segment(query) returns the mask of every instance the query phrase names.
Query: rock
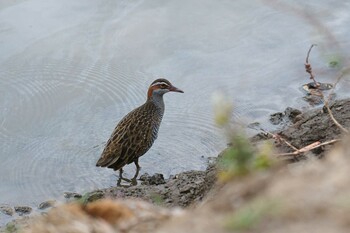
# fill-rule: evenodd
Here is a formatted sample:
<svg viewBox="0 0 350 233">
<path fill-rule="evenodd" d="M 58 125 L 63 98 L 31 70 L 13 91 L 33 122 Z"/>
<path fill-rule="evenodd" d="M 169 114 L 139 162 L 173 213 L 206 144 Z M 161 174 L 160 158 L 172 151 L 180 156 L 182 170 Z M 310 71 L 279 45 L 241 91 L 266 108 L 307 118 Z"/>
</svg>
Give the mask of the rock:
<svg viewBox="0 0 350 233">
<path fill-rule="evenodd" d="M 157 185 L 164 184 L 166 183 L 164 178 L 163 174 L 156 173 L 150 177 L 148 173 L 144 173 L 140 178 L 141 181 L 144 181 L 140 184 L 147 185 Z"/>
<path fill-rule="evenodd" d="M 278 112 L 270 115 L 270 122 L 275 125 L 282 124 L 280 123 L 284 122 L 288 123 L 288 121 L 292 121 L 290 122 L 295 123 L 297 118 L 302 112 L 299 110 L 291 107 L 287 107 L 284 111 L 285 112 Z"/>
<path fill-rule="evenodd" d="M 250 141 L 254 143 L 266 140 L 271 138 L 271 136 L 263 132 L 259 132 L 261 133 L 256 134 L 249 139 Z"/>
<path fill-rule="evenodd" d="M 277 125 L 283 122 L 284 113 L 280 112 L 275 113 L 270 115 L 270 120 L 269 118 L 270 122 L 274 125 Z"/>
<path fill-rule="evenodd" d="M 63 194 L 66 199 L 77 198 L 75 199 L 80 198 L 83 196 L 81 194 L 74 192 L 64 192 L 64 194 Z"/>
<path fill-rule="evenodd" d="M 4 214 L 11 216 L 14 214 L 14 210 L 9 206 L 8 206 L 2 205 L 4 206 L 0 206 L 0 212 L 2 212 Z"/>
<path fill-rule="evenodd" d="M 247 128 L 250 128 L 255 129 L 261 127 L 261 124 L 258 122 L 251 122 L 253 123 L 249 123 L 247 126 Z"/>
<path fill-rule="evenodd" d="M 294 108 L 288 107 L 287 107 L 285 111 L 284 112 L 286 117 L 288 117 L 290 121 L 291 120 L 294 124 L 297 120 L 297 116 L 298 116 L 303 113 L 299 110 Z"/>
<path fill-rule="evenodd" d="M 52 207 L 56 204 L 56 200 L 50 200 L 43 202 L 39 204 L 38 209 L 42 209 L 40 210 L 46 209 Z"/>
<path fill-rule="evenodd" d="M 14 208 L 15 212 L 19 214 L 20 216 L 30 214 L 32 212 L 32 208 L 28 206 L 15 206 Z"/>
<path fill-rule="evenodd" d="M 144 181 L 148 180 L 150 176 L 148 173 L 145 173 L 141 175 L 139 179 L 139 180 Z"/>
</svg>

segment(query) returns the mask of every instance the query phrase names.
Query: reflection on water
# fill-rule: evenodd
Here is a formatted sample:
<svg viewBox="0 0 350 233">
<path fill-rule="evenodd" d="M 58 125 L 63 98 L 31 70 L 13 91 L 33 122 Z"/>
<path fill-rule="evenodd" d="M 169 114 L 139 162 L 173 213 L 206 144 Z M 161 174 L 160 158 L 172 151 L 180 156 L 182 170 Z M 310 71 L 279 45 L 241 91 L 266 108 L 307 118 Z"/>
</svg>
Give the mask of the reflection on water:
<svg viewBox="0 0 350 233">
<path fill-rule="evenodd" d="M 65 191 L 84 192 L 95 188 L 113 186 L 117 180 L 110 169 L 95 168 L 95 162 L 99 157 L 105 142 L 121 117 L 145 101 L 148 85 L 157 77 L 163 76 L 185 91 L 184 95 L 165 95 L 166 109 L 158 139 L 152 148 L 141 160 L 142 172 L 171 174 L 190 169 L 205 169 L 207 157 L 216 155 L 225 145 L 219 130 L 212 124 L 211 93 L 216 90 L 226 91 L 235 102 L 235 118 L 246 123 L 260 121 L 266 129 L 272 128 L 267 121 L 268 114 L 281 110 L 288 105 L 300 108 L 307 105 L 301 100 L 300 86 L 308 80 L 303 68 L 306 52 L 311 43 L 318 43 L 320 48 L 326 39 L 303 19 L 263 4 L 259 1 L 216 1 L 212 0 L 190 1 L 111 1 L 26 0 L 18 1 L 3 0 L 0 4 L 0 137 L 0 203 L 35 205 L 49 198 L 58 198 Z M 318 1 L 311 7 L 331 29 L 347 52 L 349 42 L 341 42 L 350 36 L 348 31 L 350 3 L 341 3 L 328 5 L 327 1 Z M 328 77 L 335 77 L 336 71 L 326 67 L 327 60 L 322 49 L 314 49 L 311 59 L 315 73 L 320 73 L 320 81 L 329 81 Z M 345 81 L 338 91 L 339 96 L 348 96 L 349 82 Z M 133 176 L 134 165 L 126 168 L 126 175 Z"/>
</svg>

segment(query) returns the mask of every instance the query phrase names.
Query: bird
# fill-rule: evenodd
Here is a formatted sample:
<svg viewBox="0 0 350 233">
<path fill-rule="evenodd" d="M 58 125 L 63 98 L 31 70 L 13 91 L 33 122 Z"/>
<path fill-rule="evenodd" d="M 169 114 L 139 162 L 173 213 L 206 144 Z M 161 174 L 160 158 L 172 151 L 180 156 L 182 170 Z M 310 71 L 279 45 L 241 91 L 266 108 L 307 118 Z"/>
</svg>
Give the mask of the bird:
<svg viewBox="0 0 350 233">
<path fill-rule="evenodd" d="M 133 179 L 135 180 L 141 167 L 139 166 L 138 159 L 150 149 L 157 137 L 159 128 L 161 123 L 165 108 L 163 97 L 164 94 L 170 92 L 175 92 L 184 93 L 182 90 L 174 86 L 167 80 L 163 78 L 159 78 L 151 83 L 148 89 L 146 102 L 142 105 L 133 110 L 123 117 L 117 125 L 111 135 L 101 155 L 96 164 L 97 167 L 105 167 L 110 168 L 116 171 L 119 170 L 120 174 L 119 177 L 122 178 L 123 167 L 128 164 L 133 163 L 136 165 L 136 173 Z"/>
</svg>

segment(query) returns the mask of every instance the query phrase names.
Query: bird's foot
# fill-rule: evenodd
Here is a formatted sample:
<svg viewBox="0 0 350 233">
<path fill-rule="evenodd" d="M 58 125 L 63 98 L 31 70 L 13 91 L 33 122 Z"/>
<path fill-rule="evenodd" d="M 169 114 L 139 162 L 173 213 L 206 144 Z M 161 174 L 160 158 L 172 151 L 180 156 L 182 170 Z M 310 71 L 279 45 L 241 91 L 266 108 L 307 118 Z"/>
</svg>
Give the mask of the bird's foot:
<svg viewBox="0 0 350 233">
<path fill-rule="evenodd" d="M 135 174 L 133 178 L 131 179 L 130 179 L 123 177 L 123 171 L 121 168 L 119 175 L 118 181 L 117 182 L 117 186 L 122 187 L 127 187 L 136 186 L 137 184 L 137 177 L 139 173 L 139 170 L 141 169 L 137 169 Z M 121 184 L 123 183 L 129 183 L 127 184 Z"/>
</svg>

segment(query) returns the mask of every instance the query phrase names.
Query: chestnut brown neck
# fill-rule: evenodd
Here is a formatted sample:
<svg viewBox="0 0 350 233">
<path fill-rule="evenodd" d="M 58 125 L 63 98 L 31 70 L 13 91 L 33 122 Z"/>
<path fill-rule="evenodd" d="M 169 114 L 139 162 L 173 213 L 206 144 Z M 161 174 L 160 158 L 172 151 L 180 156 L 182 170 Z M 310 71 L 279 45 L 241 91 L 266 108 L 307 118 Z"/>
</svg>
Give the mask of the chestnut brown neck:
<svg viewBox="0 0 350 233">
<path fill-rule="evenodd" d="M 153 93 L 153 90 L 157 87 L 151 86 L 150 86 L 147 93 L 147 99 L 150 99 L 152 97 Z"/>
</svg>

